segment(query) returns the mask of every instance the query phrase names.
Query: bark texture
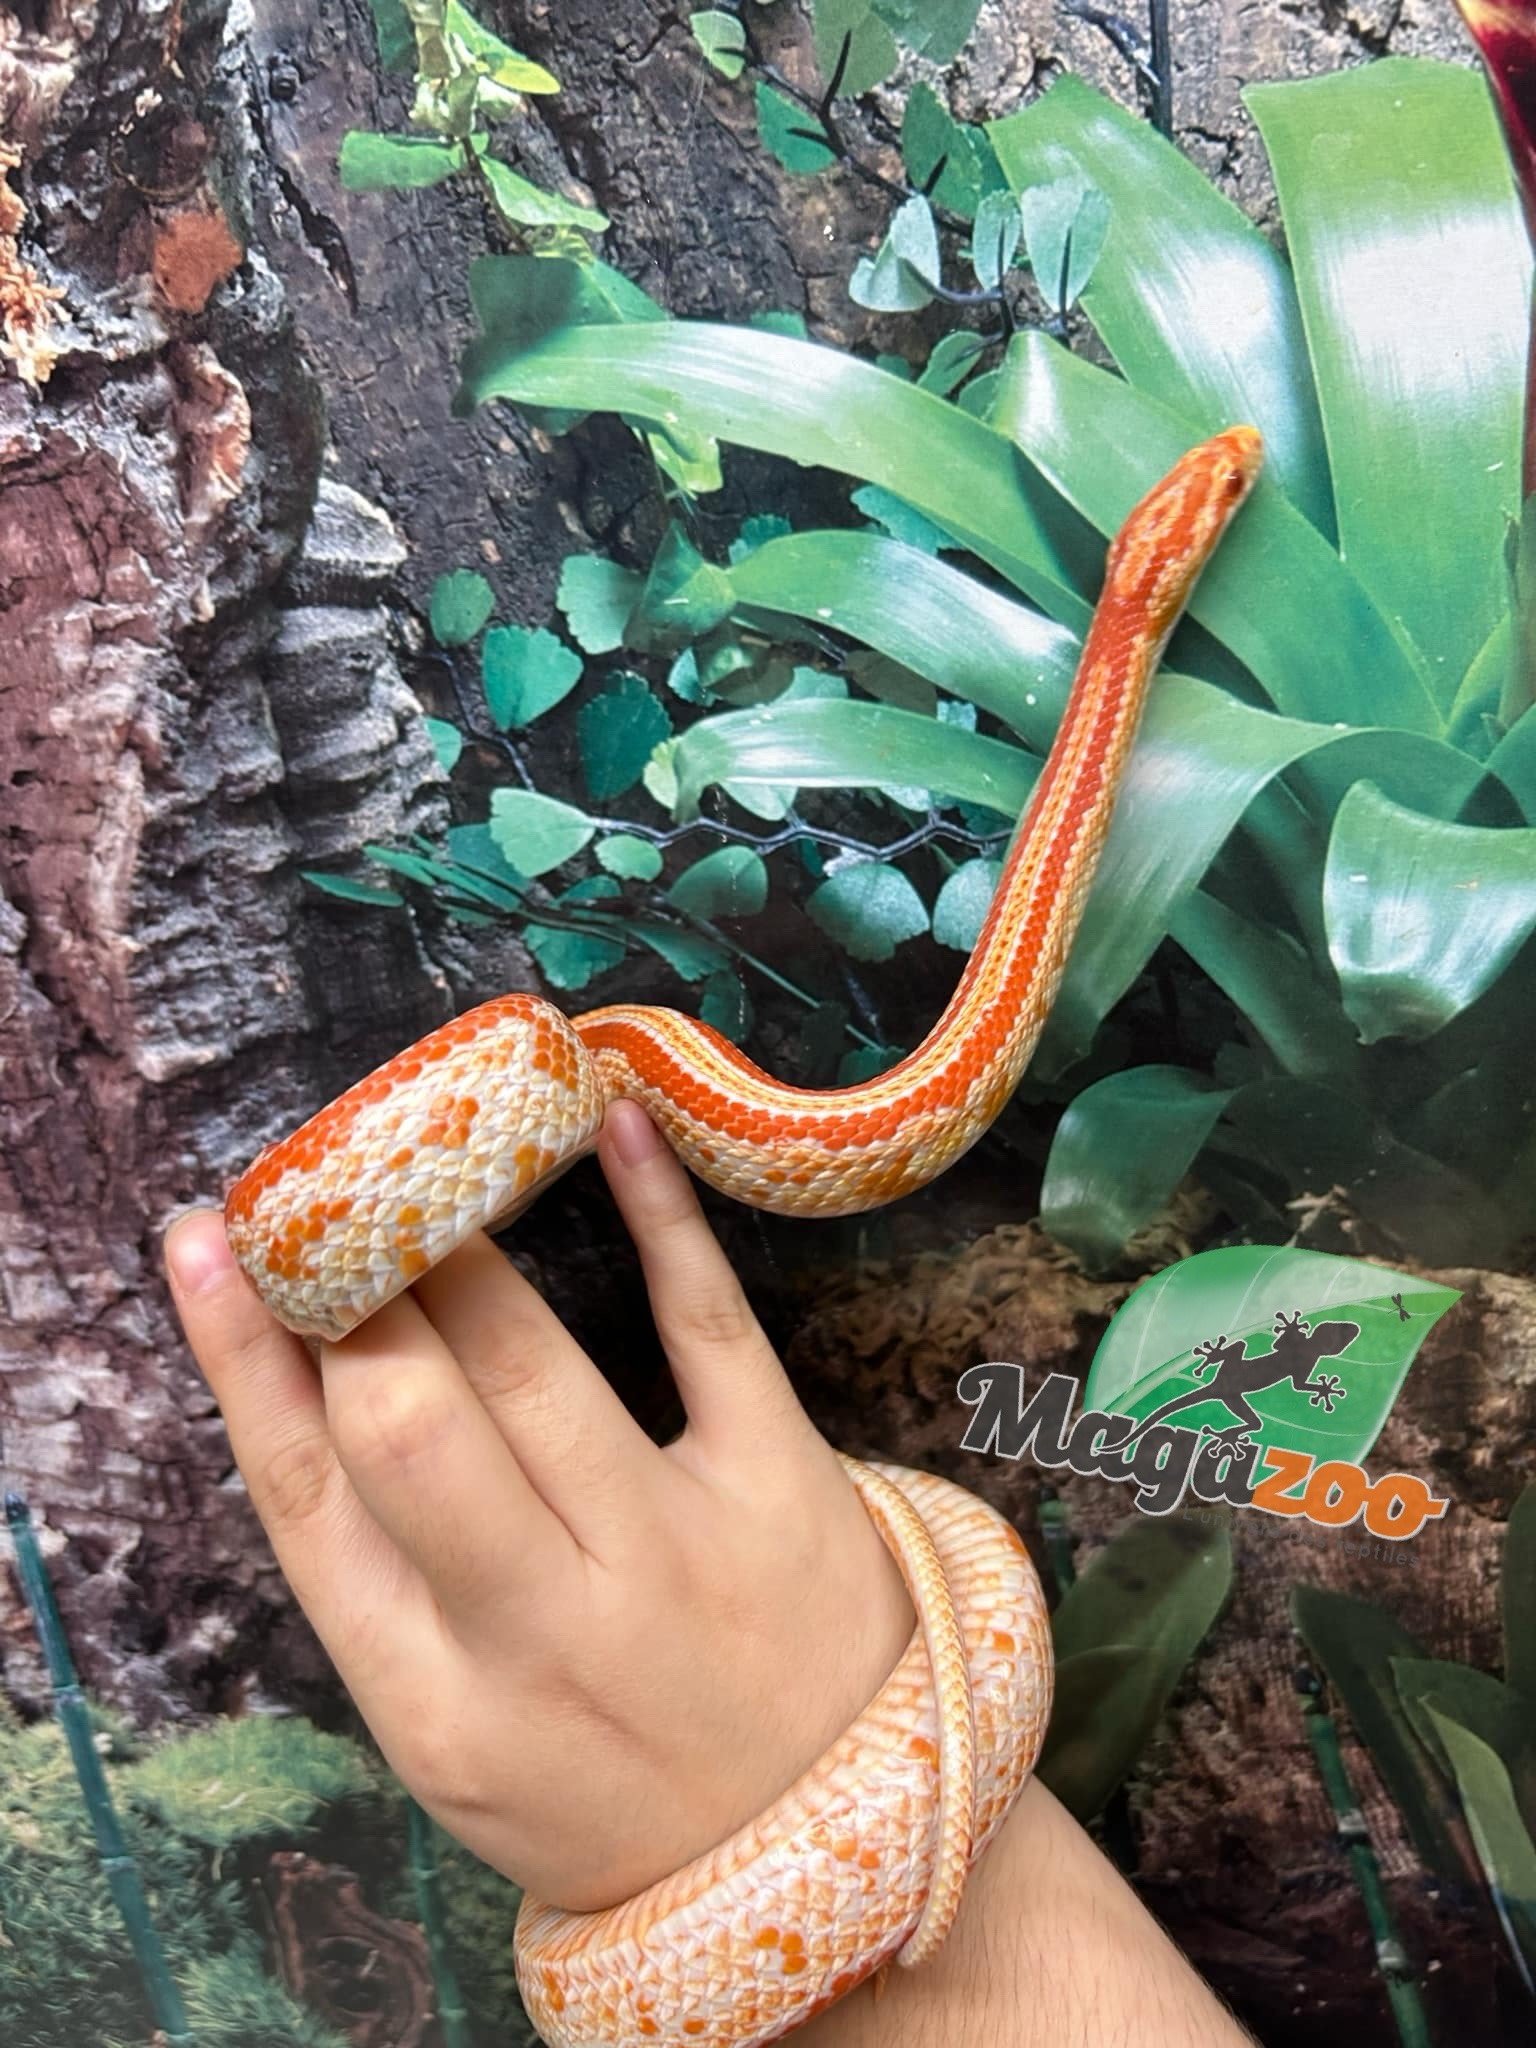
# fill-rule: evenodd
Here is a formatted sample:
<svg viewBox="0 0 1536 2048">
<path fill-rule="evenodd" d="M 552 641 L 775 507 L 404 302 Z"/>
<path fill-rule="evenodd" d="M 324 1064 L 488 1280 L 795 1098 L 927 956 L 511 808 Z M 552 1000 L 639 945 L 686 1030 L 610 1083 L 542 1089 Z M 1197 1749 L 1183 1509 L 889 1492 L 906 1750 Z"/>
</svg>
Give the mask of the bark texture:
<svg viewBox="0 0 1536 2048">
<path fill-rule="evenodd" d="M 401 87 L 380 79 L 365 0 L 31 0 L 0 15 L 0 134 L 19 154 L 25 256 L 59 290 L 56 368 L 42 392 L 0 376 L 0 1437 L 6 1480 L 31 1498 L 87 1685 L 151 1721 L 273 1697 L 323 1710 L 332 1686 L 250 1517 L 219 1420 L 185 1353 L 159 1277 L 158 1235 L 179 1205 L 214 1198 L 260 1145 L 454 1008 L 533 979 L 517 946 L 326 905 L 299 871 L 446 820 L 446 794 L 419 715 L 441 685 L 418 659 L 426 595 L 439 572 L 473 564 L 493 579 L 503 616 L 543 621 L 566 552 L 644 547 L 660 526 L 652 473 L 622 430 L 601 423 L 556 442 L 509 416 L 448 414 L 467 325 L 466 262 L 490 240 L 479 206 L 453 187 L 403 195 L 343 193 L 334 164 L 346 130 L 401 126 Z M 653 0 L 529 2 L 486 14 L 565 83 L 518 137 L 533 170 L 567 164 L 616 223 L 604 253 L 681 315 L 798 310 L 833 341 L 865 332 L 844 288 L 855 250 L 874 245 L 888 201 L 858 180 L 786 181 L 757 146 L 748 95 L 705 70 L 680 9 Z M 1282 1592 L 1299 1563 L 1271 1532 L 1245 1532 L 1237 1602 L 1136 1799 L 1148 1893 L 1270 2041 L 1386 2041 L 1358 1923 L 1291 1706 Z M 1113 1298 L 1015 1246 L 1001 1264 L 950 1263 L 889 1289 L 877 1345 L 825 1311 L 797 1341 L 809 1396 L 834 1435 L 955 1469 L 953 1377 L 972 1356 L 1083 1358 Z M 1532 1298 L 1521 1282 L 1471 1275 L 1458 1348 L 1419 1370 L 1382 1451 L 1454 1484 L 1458 1508 L 1412 1548 L 1412 1606 L 1434 1653 L 1490 1662 L 1496 1538 L 1532 1421 Z M 1238 87 L 1383 53 L 1456 50 L 1452 11 L 1428 0 L 1175 0 L 1179 140 L 1262 219 L 1267 178 Z M 599 1188 L 575 1176 L 528 1220 L 526 1254 L 659 1421 L 655 1358 L 631 1342 L 644 1297 Z M 896 1224 L 807 1236 L 737 1212 L 727 1229 L 770 1323 L 786 1337 L 857 1245 L 952 1243 L 966 1215 L 996 1219 L 996 1181 L 950 1185 Z M 959 114 L 1007 113 L 1064 66 L 1131 96 L 1130 73 L 1097 33 L 1041 0 L 993 0 L 947 88 Z M 1371 1805 L 1405 1917 L 1466 1996 L 1493 1953 L 1480 1927 L 1429 1898 L 1378 1792 Z M 0 1571 L 0 1653 L 9 1694 L 40 1707 L 45 1681 L 15 1584 Z M 808 500 L 825 486 L 740 459 L 708 520 Z M 809 79 L 803 24 L 782 4 L 761 11 L 761 34 L 787 72 Z M 986 1482 L 1001 1505 L 1029 1517 L 1028 1475 L 999 1468 Z M 1089 1537 L 1119 1504 L 1106 1488 L 1071 1503 Z M 1359 1588 L 1400 1602 L 1411 1573 L 1361 1573 Z M 964 1336 L 940 1322 L 962 1300 Z"/>
</svg>

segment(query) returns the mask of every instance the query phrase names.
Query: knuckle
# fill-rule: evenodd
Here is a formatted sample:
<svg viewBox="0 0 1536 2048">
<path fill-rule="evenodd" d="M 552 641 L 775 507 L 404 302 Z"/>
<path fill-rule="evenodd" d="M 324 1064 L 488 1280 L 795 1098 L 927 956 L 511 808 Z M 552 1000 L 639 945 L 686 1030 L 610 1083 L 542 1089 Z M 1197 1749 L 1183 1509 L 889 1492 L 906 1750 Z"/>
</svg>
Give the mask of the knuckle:
<svg viewBox="0 0 1536 2048">
<path fill-rule="evenodd" d="M 750 1346 L 756 1347 L 764 1342 L 757 1321 L 745 1296 L 739 1289 L 728 1287 L 702 1287 L 685 1293 L 676 1309 L 674 1320 L 677 1335 L 691 1344 L 712 1349 L 738 1350 Z"/>
<path fill-rule="evenodd" d="M 302 1525 L 322 1509 L 328 1499 L 336 1464 L 329 1444 L 323 1436 L 308 1432 L 291 1437 L 268 1453 L 263 1462 L 256 1489 L 257 1504 L 265 1518 L 290 1526 Z"/>
<path fill-rule="evenodd" d="M 437 1392 L 405 1382 L 392 1385 L 387 1381 L 349 1414 L 343 1434 L 348 1454 L 373 1466 L 394 1467 L 414 1465 L 436 1451 L 452 1430 L 454 1419 L 452 1404 Z"/>
</svg>

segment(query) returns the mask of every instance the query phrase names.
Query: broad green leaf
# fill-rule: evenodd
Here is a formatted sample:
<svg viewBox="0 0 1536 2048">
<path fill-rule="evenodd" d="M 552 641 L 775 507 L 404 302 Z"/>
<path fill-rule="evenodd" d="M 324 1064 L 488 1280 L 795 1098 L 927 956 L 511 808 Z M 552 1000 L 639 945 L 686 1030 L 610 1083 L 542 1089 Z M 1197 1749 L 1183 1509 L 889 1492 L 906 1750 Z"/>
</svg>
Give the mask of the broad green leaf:
<svg viewBox="0 0 1536 2048">
<path fill-rule="evenodd" d="M 1060 315 L 1071 309 L 1091 278 L 1108 234 L 1112 209 L 1106 195 L 1086 178 L 1074 173 L 1045 184 L 1028 186 L 1017 196 L 1025 244 L 1038 291 L 1050 312 Z"/>
<path fill-rule="evenodd" d="M 1527 1826 L 1536 1834 L 1536 1719 L 1526 1696 L 1484 1672 L 1451 1661 L 1396 1659 L 1392 1663 L 1394 1682 L 1416 1731 L 1447 1775 L 1453 1775 L 1453 1766 L 1441 1743 L 1435 1715 L 1443 1715 L 1480 1737 L 1497 1753 L 1508 1772 L 1514 1796 Z"/>
<path fill-rule="evenodd" d="M 702 1021 L 719 1031 L 733 1043 L 741 1045 L 750 1033 L 753 1019 L 751 1002 L 740 975 L 733 967 L 722 967 L 711 972 L 701 990 L 698 1013 Z"/>
<path fill-rule="evenodd" d="M 929 84 L 919 80 L 909 91 L 902 121 L 901 150 L 909 184 L 915 192 L 926 195 L 933 203 L 967 219 L 975 217 L 982 193 L 977 133 L 957 122 Z"/>
<path fill-rule="evenodd" d="M 701 918 L 753 915 L 764 907 L 768 892 L 768 873 L 762 857 L 751 848 L 738 844 L 725 846 L 701 858 L 682 873 L 667 893 L 669 900 L 679 908 Z"/>
<path fill-rule="evenodd" d="M 1297 1585 L 1290 1598 L 1291 1620 L 1342 1701 L 1382 1780 L 1398 1808 L 1422 1860 L 1431 1871 L 1454 1882 L 1476 1882 L 1457 1808 L 1432 1758 L 1416 1734 L 1398 1694 L 1392 1671 L 1393 1658 L 1422 1659 L 1422 1647 L 1393 1617 L 1368 1602 L 1323 1588 Z"/>
<path fill-rule="evenodd" d="M 1215 1379 L 1197 1372 L 1196 1345 L 1210 1338 L 1243 1343 L 1249 1362 L 1275 1354 L 1275 1382 L 1250 1394 L 1249 1406 L 1261 1418 L 1253 1440 L 1307 1450 L 1321 1460 L 1361 1462 L 1372 1446 L 1428 1330 L 1460 1296 L 1456 1290 L 1360 1261 L 1287 1247 L 1236 1246 L 1200 1253 L 1142 1282 L 1116 1314 L 1099 1345 L 1084 1390 L 1084 1406 L 1145 1419 L 1173 1399 L 1195 1395 L 1179 1412 L 1179 1427 L 1229 1428 L 1243 1418 L 1211 1391 Z M 1317 1393 L 1299 1389 L 1286 1375 L 1308 1347 L 1276 1332 L 1280 1315 L 1302 1316 L 1315 1345 L 1331 1333 L 1341 1347 L 1308 1370 L 1307 1378 L 1335 1377 L 1343 1383 L 1330 1409 Z"/>
<path fill-rule="evenodd" d="M 710 436 L 692 433 L 681 426 L 659 426 L 628 421 L 641 437 L 662 473 L 689 497 L 707 494 L 722 487 L 723 479 L 718 443 Z"/>
<path fill-rule="evenodd" d="M 1361 726 L 1385 723 L 1422 733 L 1438 732 L 1440 717 L 1425 681 L 1349 567 L 1273 483 L 1261 480 L 1195 589 L 1189 612 L 1252 671 L 1277 710 L 1287 715 Z M 1037 332 L 1016 337 L 1007 355 L 992 418 L 1068 500 L 1104 534 L 1114 533 L 1138 500 L 1199 437 L 1165 406 Z"/>
<path fill-rule="evenodd" d="M 423 720 L 439 763 L 446 772 L 451 774 L 463 752 L 464 736 L 459 727 L 448 721 L 429 716 Z"/>
<path fill-rule="evenodd" d="M 582 660 L 549 630 L 514 626 L 497 626 L 487 633 L 482 650 L 482 684 L 491 717 L 500 730 L 525 726 L 565 699 L 582 674 Z"/>
<path fill-rule="evenodd" d="M 794 530 L 790 521 L 777 514 L 757 514 L 744 520 L 737 538 L 730 546 L 729 555 L 733 565 L 771 541 L 789 536 Z"/>
<path fill-rule="evenodd" d="M 696 43 L 714 69 L 732 81 L 741 75 L 746 60 L 746 33 L 738 15 L 711 8 L 692 13 L 689 18 L 690 30 Z"/>
<path fill-rule="evenodd" d="M 556 602 L 578 644 L 589 654 L 611 652 L 623 644 L 625 626 L 644 589 L 644 579 L 637 573 L 600 555 L 567 555 L 561 567 Z"/>
<path fill-rule="evenodd" d="M 671 719 L 643 676 L 621 672 L 606 689 L 582 705 L 576 724 L 586 784 L 594 797 L 602 801 L 623 794 L 637 783 L 654 748 L 671 736 Z"/>
<path fill-rule="evenodd" d="M 460 408 L 502 397 L 526 404 L 609 409 L 653 419 L 686 418 L 696 430 L 807 465 L 823 465 L 889 489 L 949 531 L 1058 618 L 1080 628 L 1087 622 L 1087 560 L 1079 560 L 1082 531 L 1006 439 L 944 399 L 830 348 L 748 329 L 686 322 L 564 326 L 532 338 L 494 323 L 466 354 Z M 1329 717 L 1346 715 L 1331 704 Z"/>
<path fill-rule="evenodd" d="M 1490 773 L 1497 775 L 1516 798 L 1528 822 L 1536 826 L 1536 706 L 1532 706 L 1500 739 L 1488 757 L 1487 766 Z"/>
<path fill-rule="evenodd" d="M 500 788 L 492 793 L 489 829 L 496 848 L 520 877 L 533 878 L 554 869 L 581 851 L 590 841 L 597 828 L 596 822 L 573 806 L 534 791 Z"/>
<path fill-rule="evenodd" d="M 896 68 L 900 58 L 893 35 L 868 0 L 812 0 L 814 45 L 821 74 L 826 85 L 846 97 L 858 97 L 882 83 Z"/>
<path fill-rule="evenodd" d="M 654 843 L 633 834 L 618 833 L 599 840 L 594 849 L 595 856 L 601 866 L 611 874 L 624 879 L 652 881 L 661 873 L 663 862 L 662 852 Z"/>
<path fill-rule="evenodd" d="M 933 555 L 952 543 L 945 532 L 901 499 L 876 484 L 858 487 L 850 496 L 854 505 L 892 538 Z"/>
<path fill-rule="evenodd" d="M 729 572 L 708 562 L 675 522 L 663 537 L 633 613 L 627 638 L 638 645 L 637 632 L 675 646 L 679 638 L 694 640 L 706 634 L 728 617 L 734 605 L 734 590 Z"/>
<path fill-rule="evenodd" d="M 1041 1195 L 1041 1221 L 1045 1229 L 1095 1270 L 1111 1264 L 1130 1238 L 1162 1210 L 1201 1150 L 1232 1094 L 1202 1076 L 1174 1066 L 1135 1067 L 1109 1076 L 1079 1092 L 1064 1113 L 1050 1148 Z"/>
<path fill-rule="evenodd" d="M 436 888 L 448 880 L 450 871 L 442 862 L 414 851 L 377 844 L 365 844 L 363 851 L 370 860 L 407 878 L 430 890 Z"/>
<path fill-rule="evenodd" d="M 394 136 L 353 130 L 344 137 L 339 157 L 339 171 L 344 189 L 355 191 L 420 189 L 436 185 L 466 168 L 463 147 L 422 137 Z"/>
<path fill-rule="evenodd" d="M 1432 1706 L 1428 1708 L 1448 1752 L 1478 1857 L 1528 1992 L 1536 1993 L 1536 1843 L 1517 1805 L 1508 1772 L 1499 1756 L 1484 1740 Z"/>
<path fill-rule="evenodd" d="M 306 869 L 300 871 L 302 878 L 325 893 L 346 901 L 377 907 L 403 907 L 405 900 L 398 892 L 341 876 Z"/>
<path fill-rule="evenodd" d="M 964 862 L 947 877 L 935 900 L 932 917 L 932 934 L 938 943 L 968 954 L 975 945 L 990 906 L 1002 868 L 1001 860 L 974 858 Z"/>
<path fill-rule="evenodd" d="M 1034 1774 L 1081 1823 L 1093 1820 L 1121 1784 L 1155 1728 L 1162 1707 L 1149 1714 L 1143 1685 L 1149 1668 L 1143 1650 L 1130 1645 L 1112 1644 L 1079 1652 L 1056 1663 L 1049 1725 Z"/>
<path fill-rule="evenodd" d="M 814 891 L 806 907 L 816 924 L 857 960 L 875 962 L 890 959 L 899 944 L 928 930 L 928 915 L 915 889 L 898 868 L 883 862 L 863 861 L 839 869 Z"/>
<path fill-rule="evenodd" d="M 1225 1521 L 1136 1516 L 1090 1559 L 1051 1616 L 1058 1673 L 1074 1672 L 1054 1711 L 1042 1776 L 1082 1820 L 1092 1818 L 1127 1774 L 1154 1731 L 1178 1685 L 1227 1598 L 1232 1578 L 1231 1538 Z M 1088 1716 L 1092 1739 L 1083 1745 L 1073 1740 L 1074 1706 Z M 1103 1653 L 1127 1648 L 1135 1654 L 1129 1663 Z"/>
<path fill-rule="evenodd" d="M 491 585 L 478 572 L 461 569 L 439 577 L 434 586 L 430 601 L 430 625 L 435 638 L 444 648 L 467 644 L 480 632 L 489 618 L 495 602 Z"/>
<path fill-rule="evenodd" d="M 1440 1029 L 1495 982 L 1536 929 L 1536 829 L 1472 827 L 1425 817 L 1392 802 L 1369 782 L 1356 783 L 1338 809 L 1329 843 L 1323 886 L 1330 958 L 1338 975 L 1344 1006 L 1367 1044 L 1388 1037 L 1423 1038 Z"/>
<path fill-rule="evenodd" d="M 1011 193 L 988 193 L 977 209 L 971 245 L 971 261 L 979 284 L 988 290 L 997 288 L 1013 263 L 1021 241 L 1022 219 L 1018 202 Z M 931 389 L 936 387 L 924 372 Z M 952 342 L 959 337 L 945 337 Z"/>
<path fill-rule="evenodd" d="M 509 863 L 498 845 L 488 823 L 450 827 L 446 836 L 454 878 L 454 886 L 498 908 L 519 909 L 523 907 L 523 888 L 525 877 Z"/>
<path fill-rule="evenodd" d="M 1332 989 L 1320 984 L 1304 948 L 1288 934 L 1247 919 L 1211 894 L 1197 891 L 1173 908 L 1168 925 L 1169 934 L 1232 1001 L 1242 1018 L 1287 1073 L 1348 1081 L 1359 1072 L 1357 1041 Z"/>
<path fill-rule="evenodd" d="M 1522 398 L 1529 331 L 1531 257 L 1500 132 L 1483 78 L 1461 67 L 1413 59 L 1391 59 L 1309 80 L 1251 88 L 1244 96 L 1262 133 L 1276 180 L 1328 444 L 1343 554 L 1385 614 L 1421 651 L 1436 699 L 1445 707 L 1507 602 L 1500 553 L 1506 522 L 1518 509 Z"/>
<path fill-rule="evenodd" d="M 602 233 L 609 225 L 608 217 L 599 211 L 540 188 L 496 158 L 483 155 L 479 160 L 490 187 L 496 207 L 506 222 L 521 227 L 574 227 L 587 232 Z"/>
<path fill-rule="evenodd" d="M 908 199 L 897 211 L 875 257 L 858 259 L 847 287 L 853 302 L 871 310 L 887 312 L 922 310 L 931 300 L 931 286 L 939 282 L 941 265 L 937 228 L 928 200 L 920 194 Z"/>
<path fill-rule="evenodd" d="M 1271 475 L 1302 512 L 1331 538 L 1334 512 L 1327 457 L 1295 290 L 1287 265 L 1266 236 L 1179 151 L 1151 127 L 1074 76 L 1064 76 L 1024 111 L 992 124 L 987 131 L 1014 193 L 1076 173 L 1104 191 L 1110 205 L 1110 223 L 1102 252 L 1082 295 L 1083 308 L 1133 387 L 1175 410 L 1202 434 L 1250 421 L 1265 434 Z"/>
<path fill-rule="evenodd" d="M 1506 1682 L 1525 1697 L 1528 1713 L 1536 1713 L 1536 1482 L 1528 1483 L 1514 1504 L 1506 1529 L 1501 1575 L 1501 1599 L 1504 1646 L 1504 1673 Z"/>
<path fill-rule="evenodd" d="M 813 175 L 836 161 L 836 154 L 814 113 L 761 79 L 754 89 L 760 139 L 767 150 L 787 171 L 800 175 Z"/>
<path fill-rule="evenodd" d="M 828 700 L 787 703 L 699 720 L 677 738 L 671 757 L 677 792 L 674 808 L 680 816 L 692 816 L 703 788 L 719 783 L 739 792 L 759 786 L 904 788 L 917 784 L 1015 816 L 1027 800 L 1040 765 L 1020 750 L 1001 742 L 882 705 Z"/>
<path fill-rule="evenodd" d="M 563 257 L 523 255 L 495 255 L 478 258 L 470 265 L 470 291 L 475 313 L 486 335 L 494 335 L 507 348 L 531 347 L 543 336 L 571 325 L 665 324 L 668 316 L 657 302 L 613 267 L 595 259 L 580 261 Z"/>
</svg>

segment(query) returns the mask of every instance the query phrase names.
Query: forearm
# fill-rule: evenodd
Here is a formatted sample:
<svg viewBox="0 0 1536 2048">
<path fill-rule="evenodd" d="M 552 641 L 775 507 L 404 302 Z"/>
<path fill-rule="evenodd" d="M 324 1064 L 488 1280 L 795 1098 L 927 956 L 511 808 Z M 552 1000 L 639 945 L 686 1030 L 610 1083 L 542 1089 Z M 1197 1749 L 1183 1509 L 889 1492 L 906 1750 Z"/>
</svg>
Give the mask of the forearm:
<svg viewBox="0 0 1536 2048">
<path fill-rule="evenodd" d="M 975 1871 L 955 1930 L 937 1958 L 914 1972 L 892 1967 L 879 1988 L 868 1983 L 794 2037 L 807 2048 L 953 2048 L 1246 2048 L 1246 2037 L 1085 1833 L 1044 1787 L 1031 1780 L 1009 1820 Z"/>
</svg>

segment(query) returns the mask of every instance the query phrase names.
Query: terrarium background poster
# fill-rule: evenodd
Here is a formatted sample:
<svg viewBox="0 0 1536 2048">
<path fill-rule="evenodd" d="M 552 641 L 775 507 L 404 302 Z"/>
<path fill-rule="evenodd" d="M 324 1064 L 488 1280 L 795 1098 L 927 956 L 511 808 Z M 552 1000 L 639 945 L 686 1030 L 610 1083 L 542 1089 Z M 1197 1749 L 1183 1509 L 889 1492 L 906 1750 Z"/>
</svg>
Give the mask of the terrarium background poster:
<svg viewBox="0 0 1536 2048">
<path fill-rule="evenodd" d="M 984 1139 L 921 1194 L 842 1220 L 777 1218 L 708 1194 L 706 1209 L 814 1419 L 839 1447 L 943 1472 L 982 1493 L 1024 1534 L 1058 1613 L 1059 1709 L 1042 1771 L 1265 2048 L 1529 2039 L 1536 1951 L 1536 1509 L 1530 1504 L 1536 1223 L 1536 733 L 1530 444 L 1530 8 L 1443 0 L 1129 0 L 1124 11 L 1029 0 L 737 0 L 715 7 L 380 0 L 33 0 L 0 12 L 0 1278 L 0 1454 L 12 1540 L 0 1578 L 0 2030 L 15 2047 L 421 2048 L 526 2039 L 510 1962 L 516 1892 L 429 1826 L 386 1771 L 280 1577 L 167 1299 L 160 1233 L 344 1088 L 451 1015 L 513 989 L 576 1011 L 623 1000 L 698 1014 L 786 1082 L 829 1089 L 878 1073 L 923 1039 L 958 980 L 1059 716 L 1114 527 L 1185 447 L 1239 421 L 1264 430 L 1266 472 L 1168 652 L 1080 936 L 1027 1077 Z M 1370 1263 L 1401 1316 L 1433 1307 L 1349 1457 L 1442 1503 L 1409 1541 L 1280 1511 L 1150 1515 L 1105 1477 L 965 1448 L 961 1375 L 988 1360 L 1085 1383 L 1108 1322 L 1139 1283 L 1200 1252 L 1257 1245 Z M 590 1161 L 559 1180 L 501 1240 L 658 1437 L 679 1421 L 631 1244 Z"/>
</svg>

